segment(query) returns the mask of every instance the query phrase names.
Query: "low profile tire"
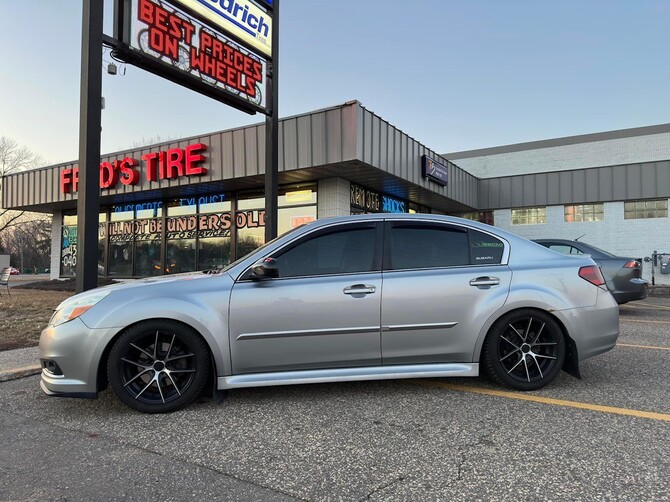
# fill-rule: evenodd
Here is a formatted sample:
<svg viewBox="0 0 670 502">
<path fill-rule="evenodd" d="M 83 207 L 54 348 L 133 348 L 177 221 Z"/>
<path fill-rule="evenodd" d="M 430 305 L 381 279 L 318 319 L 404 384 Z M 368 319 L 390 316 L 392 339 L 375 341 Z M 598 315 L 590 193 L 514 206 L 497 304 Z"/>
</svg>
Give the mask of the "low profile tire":
<svg viewBox="0 0 670 502">
<path fill-rule="evenodd" d="M 563 333 L 556 321 L 549 315 L 540 311 L 525 309 L 507 314 L 494 323 L 484 343 L 482 354 L 482 362 L 490 378 L 497 383 L 518 390 L 527 391 L 539 389 L 553 381 L 562 368 L 566 352 L 566 345 Z"/>
<path fill-rule="evenodd" d="M 146 413 L 166 413 L 186 407 L 202 392 L 207 383 L 210 370 L 210 358 L 208 346 L 196 331 L 182 324 L 167 320 L 153 320 L 137 324 L 121 335 L 111 350 L 107 366 L 109 382 L 114 392 L 123 403 L 138 411 Z"/>
</svg>

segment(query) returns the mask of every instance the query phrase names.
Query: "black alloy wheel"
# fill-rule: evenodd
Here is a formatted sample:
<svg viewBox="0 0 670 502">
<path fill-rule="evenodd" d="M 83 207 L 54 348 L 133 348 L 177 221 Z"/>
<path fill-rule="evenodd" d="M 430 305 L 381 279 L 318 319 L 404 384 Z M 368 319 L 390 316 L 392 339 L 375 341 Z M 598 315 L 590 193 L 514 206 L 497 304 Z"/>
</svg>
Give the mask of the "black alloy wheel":
<svg viewBox="0 0 670 502">
<path fill-rule="evenodd" d="M 494 324 L 485 340 L 482 355 L 482 361 L 489 376 L 498 383 L 519 390 L 534 390 L 543 387 L 555 379 L 563 366 L 566 350 L 565 338 L 557 322 L 549 315 L 540 311 L 526 309 L 507 314 Z"/>
<path fill-rule="evenodd" d="M 119 338 L 111 350 L 108 362 L 108 375 L 111 387 L 122 402 L 136 410 L 148 413 L 163 413 L 178 410 L 190 404 L 203 390 L 207 382 L 210 371 L 209 349 L 203 339 L 193 330 L 186 326 L 176 322 L 167 320 L 154 320 L 141 323 L 132 327 Z"/>
</svg>

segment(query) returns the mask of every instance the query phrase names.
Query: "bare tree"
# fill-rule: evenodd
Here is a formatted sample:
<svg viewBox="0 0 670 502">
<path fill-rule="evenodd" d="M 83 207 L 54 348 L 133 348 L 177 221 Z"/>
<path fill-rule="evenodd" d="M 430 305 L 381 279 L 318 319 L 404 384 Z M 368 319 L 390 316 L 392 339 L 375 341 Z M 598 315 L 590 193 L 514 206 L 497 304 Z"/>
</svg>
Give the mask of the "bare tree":
<svg viewBox="0 0 670 502">
<path fill-rule="evenodd" d="M 41 157 L 26 147 L 21 146 L 14 140 L 5 136 L 0 136 L 0 177 L 36 167 L 43 162 Z M 0 235 L 5 230 L 23 223 L 22 218 L 24 211 L 15 211 L 7 209 L 0 209 Z M 0 195 L 2 190 L 1 182 L 0 184 Z"/>
<path fill-rule="evenodd" d="M 33 270 L 49 268 L 51 247 L 51 216 L 30 212 L 32 219 L 21 218 L 21 224 L 7 229 L 0 236 L 0 247 L 11 255 L 11 261 L 19 270 L 28 269 Z"/>
</svg>

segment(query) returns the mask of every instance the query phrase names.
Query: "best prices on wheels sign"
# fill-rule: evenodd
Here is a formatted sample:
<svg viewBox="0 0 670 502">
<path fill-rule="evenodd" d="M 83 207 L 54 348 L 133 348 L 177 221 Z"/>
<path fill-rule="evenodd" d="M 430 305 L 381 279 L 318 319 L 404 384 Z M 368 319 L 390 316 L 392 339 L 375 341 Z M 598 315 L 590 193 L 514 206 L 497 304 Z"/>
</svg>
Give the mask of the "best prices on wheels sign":
<svg viewBox="0 0 670 502">
<path fill-rule="evenodd" d="M 242 0 L 173 0 L 169 2 L 162 0 L 122 0 L 117 15 L 117 27 L 122 43 L 131 50 L 119 50 L 119 56 L 126 61 L 250 113 L 267 112 L 266 86 L 267 60 L 249 47 L 265 54 L 271 54 L 270 40 L 272 21 L 271 14 L 253 3 Z"/>
<path fill-rule="evenodd" d="M 272 56 L 271 38 L 272 20 L 268 13 L 248 0 L 173 0 L 178 4 L 202 16 L 228 33 L 242 40 L 258 51 L 268 56 Z"/>
</svg>

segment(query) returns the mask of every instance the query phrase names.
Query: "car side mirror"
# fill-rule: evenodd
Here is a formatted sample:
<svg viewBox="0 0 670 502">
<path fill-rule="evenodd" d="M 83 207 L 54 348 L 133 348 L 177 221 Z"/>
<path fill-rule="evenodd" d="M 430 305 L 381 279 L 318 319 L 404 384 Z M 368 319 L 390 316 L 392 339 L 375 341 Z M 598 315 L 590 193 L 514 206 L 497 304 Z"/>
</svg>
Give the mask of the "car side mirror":
<svg viewBox="0 0 670 502">
<path fill-rule="evenodd" d="M 651 260 L 651 258 L 649 257 L 644 257 L 644 261 L 646 262 L 650 262 Z"/>
<path fill-rule="evenodd" d="M 278 277 L 278 269 L 276 260 L 274 258 L 268 257 L 254 264 L 251 269 L 251 278 L 257 280 L 261 280 Z"/>
</svg>

